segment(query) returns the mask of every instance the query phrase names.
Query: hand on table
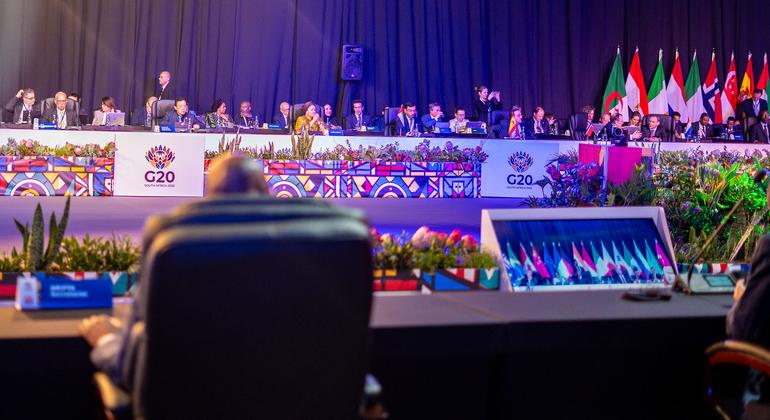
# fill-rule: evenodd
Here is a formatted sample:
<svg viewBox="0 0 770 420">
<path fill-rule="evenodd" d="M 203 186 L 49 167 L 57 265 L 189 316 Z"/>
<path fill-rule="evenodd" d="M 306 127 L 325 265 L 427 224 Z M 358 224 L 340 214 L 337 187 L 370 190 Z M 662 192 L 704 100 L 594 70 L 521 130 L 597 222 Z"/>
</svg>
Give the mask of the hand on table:
<svg viewBox="0 0 770 420">
<path fill-rule="evenodd" d="M 81 321 L 78 329 L 80 333 L 92 347 L 96 346 L 100 338 L 108 334 L 116 333 L 121 329 L 122 323 L 116 318 L 110 317 L 106 315 L 95 315 Z"/>
</svg>

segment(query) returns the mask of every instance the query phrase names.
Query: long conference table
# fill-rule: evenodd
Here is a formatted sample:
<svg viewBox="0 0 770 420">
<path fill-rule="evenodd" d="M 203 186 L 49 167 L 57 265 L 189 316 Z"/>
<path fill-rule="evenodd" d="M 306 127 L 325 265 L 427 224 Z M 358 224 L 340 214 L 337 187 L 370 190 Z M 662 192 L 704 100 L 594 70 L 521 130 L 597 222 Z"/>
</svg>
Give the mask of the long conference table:
<svg viewBox="0 0 770 420">
<path fill-rule="evenodd" d="M 670 302 L 631 302 L 620 299 L 621 291 L 504 293 L 480 292 L 398 296 L 375 296 L 371 320 L 370 371 L 381 381 L 385 403 L 393 418 L 501 419 L 506 418 L 670 418 L 674 419 L 704 418 L 708 410 L 703 398 L 704 348 L 724 338 L 724 319 L 731 300 L 729 296 L 694 296 L 674 295 Z M 0 418 L 96 418 L 98 401 L 93 384 L 88 344 L 76 334 L 79 320 L 95 311 L 18 312 L 8 302 L 0 303 Z M 130 299 L 116 299 L 112 314 L 123 318 L 129 313 Z"/>
</svg>

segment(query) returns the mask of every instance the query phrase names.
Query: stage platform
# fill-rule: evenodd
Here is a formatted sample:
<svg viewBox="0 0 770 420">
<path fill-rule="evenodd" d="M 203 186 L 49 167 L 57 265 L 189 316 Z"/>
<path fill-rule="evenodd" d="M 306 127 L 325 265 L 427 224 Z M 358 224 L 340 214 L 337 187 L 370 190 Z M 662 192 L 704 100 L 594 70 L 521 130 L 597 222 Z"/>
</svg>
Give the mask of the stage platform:
<svg viewBox="0 0 770 420">
<path fill-rule="evenodd" d="M 479 238 L 481 210 L 487 208 L 511 208 L 520 206 L 523 200 L 510 198 L 452 199 L 381 199 L 369 200 L 352 199 L 325 199 L 337 205 L 361 209 L 365 212 L 371 225 L 383 233 L 399 233 L 404 230 L 411 233 L 424 224 L 438 231 L 448 231 L 456 227 Z M 198 198 L 156 197 L 73 197 L 67 234 L 81 237 L 87 233 L 93 236 L 128 235 L 139 241 L 145 220 L 149 215 L 171 211 L 176 206 Z M 14 217 L 22 222 L 31 220 L 36 204 L 41 203 L 46 219 L 52 210 L 61 215 L 66 197 L 0 197 L 0 251 L 20 246 L 21 240 L 13 222 Z"/>
</svg>

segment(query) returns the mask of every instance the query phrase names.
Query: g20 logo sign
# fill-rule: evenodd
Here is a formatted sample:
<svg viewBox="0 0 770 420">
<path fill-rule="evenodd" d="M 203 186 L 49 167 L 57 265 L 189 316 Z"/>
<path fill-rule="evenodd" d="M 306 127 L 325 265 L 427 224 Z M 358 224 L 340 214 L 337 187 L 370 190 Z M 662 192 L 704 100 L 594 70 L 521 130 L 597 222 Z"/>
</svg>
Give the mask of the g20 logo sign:
<svg viewBox="0 0 770 420">
<path fill-rule="evenodd" d="M 175 180 L 175 176 L 174 172 L 168 170 L 172 162 L 175 160 L 176 156 L 171 148 L 160 145 L 150 148 L 145 155 L 145 158 L 148 162 L 155 170 L 147 171 L 144 175 L 145 182 L 158 183 L 173 183 Z"/>
<path fill-rule="evenodd" d="M 509 164 L 516 174 L 511 174 L 506 178 L 509 185 L 533 185 L 533 176 L 523 174 L 532 167 L 534 161 L 531 155 L 523 151 L 518 151 L 509 156 L 508 161 Z"/>
</svg>

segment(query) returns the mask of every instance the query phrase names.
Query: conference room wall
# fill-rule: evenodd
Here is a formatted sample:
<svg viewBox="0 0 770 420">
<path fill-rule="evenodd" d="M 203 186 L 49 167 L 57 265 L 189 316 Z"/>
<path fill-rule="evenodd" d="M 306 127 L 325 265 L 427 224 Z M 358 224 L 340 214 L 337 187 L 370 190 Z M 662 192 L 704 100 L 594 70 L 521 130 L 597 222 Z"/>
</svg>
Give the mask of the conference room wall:
<svg viewBox="0 0 770 420">
<path fill-rule="evenodd" d="M 618 44 L 626 72 L 637 44 L 646 81 L 651 81 L 660 47 L 665 48 L 664 69 L 670 73 L 674 48 L 679 47 L 686 75 L 693 49 L 698 49 L 702 80 L 709 66 L 711 48 L 716 48 L 720 79 L 724 79 L 732 49 L 737 54 L 739 79 L 744 71 L 747 51 L 753 51 L 756 77 L 770 36 L 769 17 L 753 2 L 734 0 L 689 0 L 685 1 L 529 0 L 292 0 L 287 1 L 223 0 L 105 1 L 89 0 L 1 0 L 0 13 L 0 98 L 11 97 L 19 87 L 35 87 L 40 99 L 60 90 L 82 92 L 85 109 L 95 109 L 101 96 L 113 95 L 121 109 L 132 110 L 142 104 L 161 68 L 172 70 L 177 90 L 189 97 L 194 109 L 205 112 L 216 97 L 223 97 L 232 108 L 241 98 L 251 98 L 255 110 L 270 119 L 281 100 L 330 102 L 347 115 L 352 98 L 364 98 L 369 113 L 376 114 L 384 105 L 396 105 L 406 100 L 416 101 L 423 113 L 428 102 L 438 100 L 447 109 L 459 104 L 470 108 L 474 85 L 481 83 L 501 91 L 504 105 L 521 104 L 528 113 L 538 104 L 564 116 L 587 103 L 598 106 Z M 339 82 L 341 44 L 358 43 L 365 47 L 364 76 L 361 82 Z"/>
</svg>

